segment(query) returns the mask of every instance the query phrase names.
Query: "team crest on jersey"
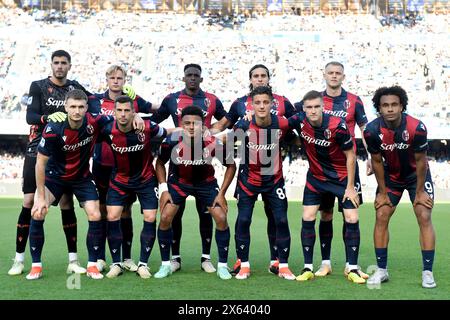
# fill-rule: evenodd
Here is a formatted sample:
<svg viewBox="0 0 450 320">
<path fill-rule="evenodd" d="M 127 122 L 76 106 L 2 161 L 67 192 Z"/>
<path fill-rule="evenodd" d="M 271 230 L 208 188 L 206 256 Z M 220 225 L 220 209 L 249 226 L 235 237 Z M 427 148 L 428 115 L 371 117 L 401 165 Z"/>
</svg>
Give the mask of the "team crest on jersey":
<svg viewBox="0 0 450 320">
<path fill-rule="evenodd" d="M 204 105 L 205 103 L 206 108 L 210 108 L 209 107 L 211 104 L 211 102 L 209 98 L 205 98 L 204 101 Z"/>
<path fill-rule="evenodd" d="M 203 158 L 208 158 L 210 155 L 210 151 L 207 147 L 203 149 Z"/>
<path fill-rule="evenodd" d="M 406 143 L 409 139 L 409 132 L 406 130 L 405 129 L 402 133 L 402 138 Z"/>
<path fill-rule="evenodd" d="M 88 126 L 87 124 L 86 130 L 88 134 L 92 135 L 94 132 L 94 128 L 93 126 L 89 124 Z"/>
<path fill-rule="evenodd" d="M 350 101 L 346 99 L 343 104 L 345 110 L 348 110 L 350 107 Z"/>
<path fill-rule="evenodd" d="M 48 91 L 51 95 L 53 92 L 53 88 L 52 87 L 48 87 Z"/>
<path fill-rule="evenodd" d="M 181 116 L 182 110 L 182 108 L 177 108 L 176 114 L 177 116 Z"/>
<path fill-rule="evenodd" d="M 279 105 L 279 101 L 277 99 L 273 99 L 273 107 L 274 109 L 278 109 Z"/>
<path fill-rule="evenodd" d="M 143 132 L 139 132 L 141 133 L 138 133 L 138 140 L 143 143 L 145 142 L 145 134 Z"/>
<path fill-rule="evenodd" d="M 384 135 L 383 134 L 379 134 L 380 141 L 381 140 L 383 140 Z"/>
<path fill-rule="evenodd" d="M 329 129 L 325 129 L 324 134 L 325 139 L 329 140 L 331 137 L 331 131 Z"/>
<path fill-rule="evenodd" d="M 65 142 L 67 138 L 67 136 L 62 136 L 63 141 Z"/>
<path fill-rule="evenodd" d="M 277 140 L 281 140 L 280 139 L 282 135 L 282 130 L 281 129 L 277 129 L 276 136 L 277 134 Z"/>
</svg>

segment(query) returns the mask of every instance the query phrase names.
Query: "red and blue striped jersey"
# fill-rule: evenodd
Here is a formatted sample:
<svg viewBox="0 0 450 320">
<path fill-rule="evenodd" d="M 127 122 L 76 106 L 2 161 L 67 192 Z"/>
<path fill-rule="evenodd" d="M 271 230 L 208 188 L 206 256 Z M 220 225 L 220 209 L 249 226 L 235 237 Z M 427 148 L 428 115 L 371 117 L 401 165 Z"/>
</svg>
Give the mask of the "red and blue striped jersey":
<svg viewBox="0 0 450 320">
<path fill-rule="evenodd" d="M 144 120 L 145 124 L 144 131 L 137 133 L 134 129 L 126 133 L 119 130 L 118 126 L 116 121 L 110 123 L 102 129 L 101 133 L 105 140 L 111 147 L 115 162 L 114 169 L 113 168 L 111 179 L 123 185 L 137 187 L 148 181 L 155 176 L 155 170 L 153 164 L 153 155 L 151 151 L 151 139 L 154 137 L 166 137 L 166 130 L 150 120 Z"/>
<path fill-rule="evenodd" d="M 288 119 L 271 114 L 271 124 L 266 127 L 260 127 L 256 124 L 255 115 L 250 122 L 244 119 L 239 120 L 234 127 L 234 131 L 237 139 L 241 141 L 241 155 L 238 179 L 242 179 L 255 186 L 266 186 L 269 184 L 276 184 L 279 180 L 283 178 L 282 165 L 282 157 L 280 151 L 280 142 L 289 129 Z"/>
<path fill-rule="evenodd" d="M 416 181 L 416 163 L 414 154 L 424 152 L 428 149 L 427 130 L 424 124 L 419 120 L 403 112 L 400 127 L 393 129 L 388 128 L 383 118 L 379 117 L 369 123 L 364 131 L 364 136 L 367 143 L 369 152 L 375 154 L 381 153 L 384 163 L 386 174 L 389 174 L 390 180 L 399 183 L 408 183 Z"/>
<path fill-rule="evenodd" d="M 114 157 L 110 146 L 107 142 L 103 141 L 99 141 L 96 145 L 94 151 L 93 160 L 100 164 L 104 166 L 113 167 L 114 165 Z M 114 116 L 114 101 L 109 96 L 108 90 L 106 92 L 99 94 L 94 94 L 94 96 L 99 102 L 100 108 L 102 114 Z M 152 104 L 141 97 L 137 95 L 133 102 L 135 112 L 150 113 L 151 111 Z"/>
<path fill-rule="evenodd" d="M 226 115 L 226 117 L 231 123 L 233 126 L 240 119 L 244 117 L 247 111 L 253 110 L 252 99 L 250 95 L 246 95 L 242 97 L 235 100 L 232 104 L 229 111 Z M 273 106 L 271 110 L 271 113 L 277 116 L 283 116 L 288 118 L 295 114 L 295 108 L 291 103 L 286 97 L 275 94 L 273 94 Z"/>
<path fill-rule="evenodd" d="M 164 98 L 158 111 L 152 115 L 151 120 L 159 124 L 170 116 L 172 117 L 175 127 L 181 126 L 181 113 L 183 108 L 190 105 L 194 105 L 199 107 L 203 110 L 204 116 L 204 123 L 207 128 L 211 127 L 212 116 L 217 120 L 222 119 L 226 114 L 222 102 L 213 94 L 201 90 L 194 96 L 188 96 L 184 90 L 170 94 Z"/>
<path fill-rule="evenodd" d="M 353 139 L 344 120 L 340 118 L 323 113 L 322 124 L 318 127 L 312 126 L 308 120 L 305 113 L 301 112 L 288 119 L 289 125 L 292 129 L 297 129 L 300 134 L 300 138 L 308 159 L 309 165 L 309 173 L 319 180 L 323 181 L 330 180 L 334 180 L 343 181 L 347 176 L 346 156 L 343 151 L 350 150 L 353 146 Z"/>
<path fill-rule="evenodd" d="M 214 156 L 224 165 L 233 161 L 233 149 L 231 144 L 229 149 L 218 139 L 213 136 L 208 137 L 203 139 L 197 143 L 186 143 L 185 139 L 182 134 L 175 133 L 168 136 L 161 145 L 159 158 L 163 163 L 167 163 L 170 159 L 169 170 L 169 176 L 174 176 L 181 184 L 190 185 L 202 184 L 206 182 L 210 182 L 215 180 L 215 170 L 211 163 Z"/>
<path fill-rule="evenodd" d="M 365 125 L 368 121 L 365 112 L 363 103 L 359 96 L 341 89 L 341 95 L 334 97 L 329 96 L 324 90 L 322 93 L 324 105 L 323 106 L 323 112 L 330 115 L 344 119 L 348 127 L 350 133 L 354 140 L 354 149 L 356 152 L 355 131 L 356 123 L 359 127 Z M 303 102 L 299 102 L 295 103 L 295 107 L 298 112 L 303 112 Z"/>
<path fill-rule="evenodd" d="M 38 152 L 49 157 L 50 157 L 46 168 L 46 174 L 50 173 L 51 175 L 56 176 L 64 180 L 76 180 L 82 177 L 86 177 L 90 174 L 89 169 L 89 160 L 92 155 L 95 143 L 100 133 L 102 127 L 113 121 L 113 117 L 97 114 L 86 113 L 82 126 L 78 129 L 71 129 L 67 120 L 63 122 L 55 123 L 51 122 L 47 124 L 42 134 L 42 138 L 38 147 Z"/>
</svg>

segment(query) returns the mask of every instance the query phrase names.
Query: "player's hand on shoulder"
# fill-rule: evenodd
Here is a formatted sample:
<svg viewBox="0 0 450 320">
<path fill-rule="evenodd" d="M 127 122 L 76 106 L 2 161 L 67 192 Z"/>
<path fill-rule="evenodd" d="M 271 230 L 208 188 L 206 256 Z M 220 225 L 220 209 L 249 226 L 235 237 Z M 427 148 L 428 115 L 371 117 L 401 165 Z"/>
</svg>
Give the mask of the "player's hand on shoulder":
<svg viewBox="0 0 450 320">
<path fill-rule="evenodd" d="M 125 84 L 122 89 L 123 93 L 127 95 L 130 99 L 134 100 L 136 98 L 136 94 L 134 89 L 131 85 Z"/>
<path fill-rule="evenodd" d="M 134 118 L 133 121 L 133 128 L 138 132 L 143 132 L 145 128 L 145 121 L 136 113 Z"/>
<path fill-rule="evenodd" d="M 66 120 L 67 116 L 67 114 L 59 111 L 60 112 L 55 112 L 47 116 L 47 120 L 53 122 L 62 122 Z"/>
</svg>

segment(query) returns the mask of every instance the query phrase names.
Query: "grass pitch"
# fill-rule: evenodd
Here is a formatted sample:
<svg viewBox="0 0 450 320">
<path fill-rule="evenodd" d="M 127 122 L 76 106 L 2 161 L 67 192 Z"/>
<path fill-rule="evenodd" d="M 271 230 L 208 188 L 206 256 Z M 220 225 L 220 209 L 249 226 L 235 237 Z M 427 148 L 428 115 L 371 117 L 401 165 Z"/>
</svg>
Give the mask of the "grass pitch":
<svg viewBox="0 0 450 320">
<path fill-rule="evenodd" d="M 334 221 L 334 235 L 332 251 L 333 274 L 325 278 L 318 278 L 306 283 L 282 280 L 268 272 L 269 252 L 266 231 L 266 219 L 261 202 L 256 203 L 251 232 L 250 260 L 253 273 L 249 279 L 242 281 L 234 279 L 227 281 L 220 280 L 215 274 L 206 274 L 200 270 L 201 243 L 198 228 L 198 218 L 193 201 L 188 201 L 183 219 L 183 235 L 181 248 L 182 260 L 182 270 L 165 279 L 141 279 L 133 273 L 127 272 L 120 278 L 95 281 L 82 276 L 78 279 L 66 275 L 67 251 L 59 209 L 52 207 L 45 224 L 45 242 L 43 254 L 44 277 L 36 281 L 27 281 L 24 275 L 12 277 L 7 275 L 15 250 L 15 227 L 22 200 L 2 198 L 0 202 L 0 232 L 1 236 L 0 257 L 0 299 L 50 299 L 65 300 L 78 299 L 101 300 L 117 299 L 150 300 L 273 300 L 285 300 L 333 299 L 344 300 L 373 299 L 417 299 L 422 300 L 450 298 L 450 273 L 447 268 L 450 257 L 450 204 L 436 204 L 433 213 L 433 221 L 437 237 L 434 273 L 438 288 L 429 290 L 421 288 L 421 274 L 422 266 L 419 241 L 419 229 L 410 204 L 400 204 L 391 222 L 388 266 L 391 280 L 379 289 L 370 289 L 365 285 L 352 284 L 343 277 L 344 255 L 342 236 L 342 216 L 337 214 Z M 362 206 L 360 212 L 361 244 L 359 263 L 364 270 L 375 263 L 372 235 L 374 222 L 374 206 L 370 203 Z M 292 240 L 291 244 L 290 265 L 292 271 L 297 275 L 303 266 L 300 242 L 301 202 L 289 202 L 289 221 Z M 87 220 L 83 211 L 78 208 L 78 248 L 80 261 L 85 265 L 87 258 L 85 243 Z M 136 204 L 133 215 L 134 229 L 133 258 L 136 262 L 139 258 L 139 235 L 143 223 Z M 229 266 L 235 262 L 234 237 L 234 224 L 237 213 L 236 203 L 229 201 L 229 219 L 231 235 Z M 156 242 L 149 263 L 152 273 L 156 272 L 160 264 L 160 255 Z M 316 270 L 320 263 L 320 248 L 316 240 L 314 261 Z M 30 269 L 31 257 L 27 245 L 25 273 Z M 212 259 L 216 264 L 217 258 L 216 243 L 212 243 Z"/>
</svg>

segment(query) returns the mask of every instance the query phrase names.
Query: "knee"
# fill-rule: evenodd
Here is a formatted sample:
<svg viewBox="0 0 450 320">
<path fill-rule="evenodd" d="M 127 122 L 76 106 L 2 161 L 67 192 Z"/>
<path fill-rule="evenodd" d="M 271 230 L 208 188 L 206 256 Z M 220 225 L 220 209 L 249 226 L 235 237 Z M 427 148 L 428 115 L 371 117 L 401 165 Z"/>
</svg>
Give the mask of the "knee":
<svg viewBox="0 0 450 320">
<path fill-rule="evenodd" d="M 327 222 L 332 220 L 333 218 L 333 213 L 332 211 L 324 210 L 322 211 L 321 212 L 321 219 L 322 221 L 326 221 Z"/>
</svg>

